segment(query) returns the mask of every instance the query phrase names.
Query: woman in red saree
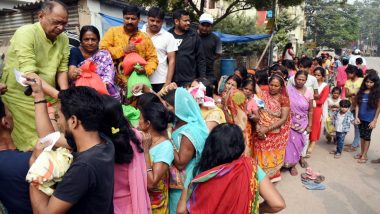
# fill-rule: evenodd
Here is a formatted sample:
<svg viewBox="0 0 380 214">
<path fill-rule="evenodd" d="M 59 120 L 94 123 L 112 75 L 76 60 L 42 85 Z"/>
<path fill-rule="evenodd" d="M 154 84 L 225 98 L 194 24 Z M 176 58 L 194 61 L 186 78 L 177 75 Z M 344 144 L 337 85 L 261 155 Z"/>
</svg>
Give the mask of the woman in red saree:
<svg viewBox="0 0 380 214">
<path fill-rule="evenodd" d="M 243 135 L 240 128 L 236 125 L 230 124 L 221 124 L 213 129 L 206 141 L 204 149 L 199 163 L 195 169 L 195 172 L 201 172 L 191 182 L 189 186 L 187 207 L 187 211 L 192 214 L 203 213 L 201 214 L 216 213 L 237 213 L 241 214 L 256 213 L 273 213 L 282 210 L 285 206 L 285 202 L 263 171 L 257 165 L 256 161 L 250 157 L 242 156 L 245 148 Z M 259 195 L 265 199 L 259 206 Z"/>
<path fill-rule="evenodd" d="M 290 129 L 290 119 L 289 115 L 290 109 L 290 105 L 289 98 L 286 92 L 284 79 L 275 73 L 269 80 L 269 91 L 262 91 L 259 97 L 263 100 L 265 104 L 264 108 L 259 108 L 259 120 L 256 127 L 256 131 L 253 135 L 253 156 L 257 161 L 260 167 L 264 170 L 271 180 L 273 182 L 278 182 L 281 178 L 280 169 L 283 165 L 285 154 L 285 150 L 287 145 Z"/>
</svg>

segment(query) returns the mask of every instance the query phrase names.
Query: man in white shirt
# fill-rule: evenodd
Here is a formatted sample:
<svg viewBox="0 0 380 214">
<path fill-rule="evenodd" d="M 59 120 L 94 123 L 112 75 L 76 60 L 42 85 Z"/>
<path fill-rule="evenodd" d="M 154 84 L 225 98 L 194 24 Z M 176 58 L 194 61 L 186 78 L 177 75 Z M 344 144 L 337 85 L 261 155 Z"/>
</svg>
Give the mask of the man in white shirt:
<svg viewBox="0 0 380 214">
<path fill-rule="evenodd" d="M 365 66 L 366 66 L 366 62 L 365 58 L 360 55 L 361 53 L 359 49 L 355 49 L 352 56 L 351 56 L 349 60 L 349 64 L 356 66 L 356 59 L 358 58 L 362 58 L 363 60 L 363 61 L 362 65 Z"/>
<path fill-rule="evenodd" d="M 175 39 L 173 35 L 162 28 L 164 20 L 165 14 L 162 10 L 156 7 L 152 7 L 148 12 L 148 20 L 147 24 L 143 26 L 142 31 L 146 33 L 151 39 L 156 49 L 159 62 L 158 66 L 155 72 L 150 76 L 150 80 L 152 84 L 152 87 L 155 92 L 159 92 L 163 87 L 171 83 L 174 74 L 175 64 L 175 53 L 178 49 Z"/>
</svg>

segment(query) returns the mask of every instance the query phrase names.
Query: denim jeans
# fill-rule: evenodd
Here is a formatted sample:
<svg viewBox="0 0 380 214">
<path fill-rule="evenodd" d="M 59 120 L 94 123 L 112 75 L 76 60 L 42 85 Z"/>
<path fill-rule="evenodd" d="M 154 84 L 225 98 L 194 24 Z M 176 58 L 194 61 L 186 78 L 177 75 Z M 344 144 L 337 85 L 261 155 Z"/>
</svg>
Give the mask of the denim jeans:
<svg viewBox="0 0 380 214">
<path fill-rule="evenodd" d="M 354 125 L 354 129 L 355 131 L 354 135 L 354 139 L 352 143 L 351 148 L 355 148 L 355 149 L 359 147 L 360 141 L 360 133 L 358 125 Z"/>
<path fill-rule="evenodd" d="M 348 132 L 336 132 L 336 141 L 337 143 L 336 154 L 341 154 L 343 149 L 345 137 L 347 133 Z"/>
</svg>

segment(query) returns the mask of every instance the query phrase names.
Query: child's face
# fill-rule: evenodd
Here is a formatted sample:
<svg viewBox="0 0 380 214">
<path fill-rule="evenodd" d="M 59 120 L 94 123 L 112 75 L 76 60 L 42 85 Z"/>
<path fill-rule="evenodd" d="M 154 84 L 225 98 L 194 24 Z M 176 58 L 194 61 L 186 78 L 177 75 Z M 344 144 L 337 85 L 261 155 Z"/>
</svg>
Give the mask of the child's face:
<svg viewBox="0 0 380 214">
<path fill-rule="evenodd" d="M 247 97 L 251 97 L 249 96 L 253 95 L 253 85 L 251 84 L 246 85 L 244 88 L 243 86 L 243 91 L 246 96 Z"/>
<path fill-rule="evenodd" d="M 367 79 L 365 83 L 367 89 L 372 89 L 374 85 L 374 82 L 369 79 Z"/>
<path fill-rule="evenodd" d="M 191 83 L 190 88 L 192 88 L 197 87 L 199 84 L 199 82 L 195 80 Z"/>
<path fill-rule="evenodd" d="M 338 99 L 340 95 L 341 94 L 337 91 L 334 91 L 332 94 L 332 98 L 334 99 Z"/>
<path fill-rule="evenodd" d="M 349 109 L 350 108 L 340 107 L 340 112 L 342 113 L 346 113 Z"/>
<path fill-rule="evenodd" d="M 355 78 L 355 74 L 353 73 L 348 73 L 347 76 L 349 79 L 354 79 Z"/>
</svg>

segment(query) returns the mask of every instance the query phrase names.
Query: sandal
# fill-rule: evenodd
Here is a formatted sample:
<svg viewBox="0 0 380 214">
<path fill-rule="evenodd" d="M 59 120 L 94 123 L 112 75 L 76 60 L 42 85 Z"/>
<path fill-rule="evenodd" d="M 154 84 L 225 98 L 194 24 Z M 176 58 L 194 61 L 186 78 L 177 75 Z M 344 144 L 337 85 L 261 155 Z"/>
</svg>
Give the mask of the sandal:
<svg viewBox="0 0 380 214">
<path fill-rule="evenodd" d="M 323 183 L 320 183 L 316 184 L 310 184 L 308 185 L 306 184 L 303 186 L 309 190 L 324 190 L 326 189 L 326 185 L 322 184 Z"/>
<path fill-rule="evenodd" d="M 354 159 L 361 159 L 362 155 L 360 154 L 356 154 L 354 157 Z"/>
<path fill-rule="evenodd" d="M 368 159 L 366 158 L 362 159 L 364 158 L 360 158 L 360 160 L 359 158 L 357 162 L 361 164 L 363 164 L 367 163 Z"/>
<path fill-rule="evenodd" d="M 334 155 L 334 158 L 337 159 L 341 158 L 341 154 L 339 153 L 338 153 Z"/>
<path fill-rule="evenodd" d="M 372 160 L 371 163 L 376 163 L 374 164 L 379 163 L 380 163 L 380 159 L 376 159 L 378 160 Z"/>
</svg>

